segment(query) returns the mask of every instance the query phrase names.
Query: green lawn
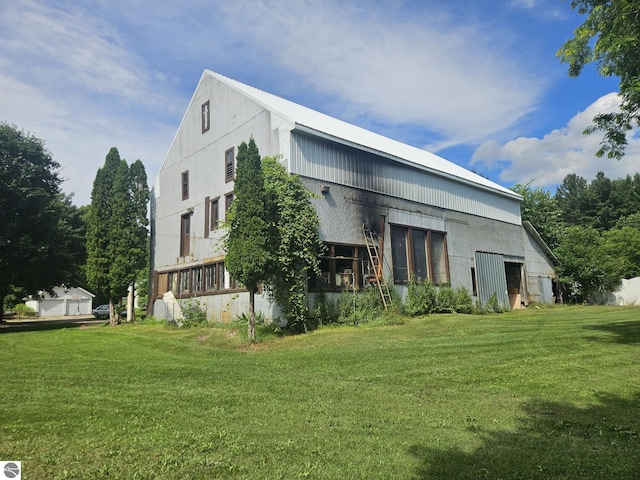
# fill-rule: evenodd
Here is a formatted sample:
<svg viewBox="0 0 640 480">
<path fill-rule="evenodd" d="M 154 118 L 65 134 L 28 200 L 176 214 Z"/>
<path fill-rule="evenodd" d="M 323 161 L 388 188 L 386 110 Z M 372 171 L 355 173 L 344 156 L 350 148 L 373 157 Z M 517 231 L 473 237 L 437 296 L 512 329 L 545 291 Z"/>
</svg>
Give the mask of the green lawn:
<svg viewBox="0 0 640 480">
<path fill-rule="evenodd" d="M 230 328 L 174 329 L 159 325 L 124 325 L 116 327 L 65 328 L 0 334 L 1 407 L 0 412 L 0 460 L 22 460 L 23 479 L 134 479 L 283 478 L 372 479 L 640 479 L 640 308 L 563 307 L 522 311 L 493 316 L 441 315 L 410 319 L 400 326 L 324 328 L 306 335 L 272 339 L 250 347 Z"/>
</svg>

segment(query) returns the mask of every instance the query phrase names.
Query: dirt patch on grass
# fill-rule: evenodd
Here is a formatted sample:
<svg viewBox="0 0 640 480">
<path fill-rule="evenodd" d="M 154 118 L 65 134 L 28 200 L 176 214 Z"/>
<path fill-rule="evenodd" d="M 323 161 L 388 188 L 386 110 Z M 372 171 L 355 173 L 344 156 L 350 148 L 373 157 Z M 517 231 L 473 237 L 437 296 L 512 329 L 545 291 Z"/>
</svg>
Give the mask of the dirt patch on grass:
<svg viewBox="0 0 640 480">
<path fill-rule="evenodd" d="M 197 340 L 200 342 L 204 342 L 211 338 L 213 336 L 213 332 L 208 332 L 207 334 L 197 337 Z"/>
</svg>

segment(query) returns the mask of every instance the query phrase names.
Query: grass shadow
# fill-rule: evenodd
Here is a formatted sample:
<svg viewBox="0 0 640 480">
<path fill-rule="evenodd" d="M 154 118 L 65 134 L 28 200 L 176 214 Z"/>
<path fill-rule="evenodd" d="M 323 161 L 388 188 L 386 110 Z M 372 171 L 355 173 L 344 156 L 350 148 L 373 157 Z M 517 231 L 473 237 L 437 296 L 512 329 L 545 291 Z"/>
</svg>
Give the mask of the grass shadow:
<svg viewBox="0 0 640 480">
<path fill-rule="evenodd" d="M 584 409 L 568 404 L 540 401 L 531 402 L 522 406 L 524 415 L 516 431 L 484 431 L 480 428 L 472 429 L 481 439 L 481 445 L 471 452 L 457 450 L 444 450 L 418 445 L 411 446 L 409 452 L 421 461 L 415 479 L 456 479 L 460 480 L 511 479 L 567 479 L 600 480 L 608 479 L 633 480 L 640 478 L 640 463 L 637 458 L 640 447 L 640 394 L 636 394 L 631 400 L 610 396 L 601 397 L 600 403 Z"/>
<path fill-rule="evenodd" d="M 19 332 L 45 331 L 69 328 L 76 328 L 85 327 L 91 325 L 95 325 L 95 326 L 104 324 L 104 321 L 85 320 L 81 321 L 57 320 L 50 321 L 32 321 L 18 322 L 20 321 L 4 322 L 0 323 L 0 334 Z"/>
<path fill-rule="evenodd" d="M 586 329 L 599 331 L 611 334 L 609 337 L 598 336 L 590 337 L 586 337 L 592 340 L 605 341 L 610 341 L 615 343 L 628 344 L 636 344 L 640 345 L 640 321 L 623 321 L 604 324 L 592 325 L 583 327 Z"/>
</svg>

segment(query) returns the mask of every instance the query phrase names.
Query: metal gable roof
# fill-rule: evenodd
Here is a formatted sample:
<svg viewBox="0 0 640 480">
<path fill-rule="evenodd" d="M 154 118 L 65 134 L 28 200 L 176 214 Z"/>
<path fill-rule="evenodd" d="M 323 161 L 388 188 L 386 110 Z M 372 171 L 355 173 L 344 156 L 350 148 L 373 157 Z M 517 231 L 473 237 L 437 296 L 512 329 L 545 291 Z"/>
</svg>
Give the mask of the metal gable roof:
<svg viewBox="0 0 640 480">
<path fill-rule="evenodd" d="M 521 200 L 522 196 L 502 186 L 432 153 L 383 136 L 340 120 L 269 93 L 206 69 L 203 75 L 209 75 L 232 88 L 251 98 L 267 110 L 275 112 L 294 124 L 303 131 L 317 132 L 334 140 L 352 146 L 377 153 L 403 163 L 410 163 L 436 174 L 448 177 L 466 184 L 506 196 L 516 200 Z"/>
</svg>

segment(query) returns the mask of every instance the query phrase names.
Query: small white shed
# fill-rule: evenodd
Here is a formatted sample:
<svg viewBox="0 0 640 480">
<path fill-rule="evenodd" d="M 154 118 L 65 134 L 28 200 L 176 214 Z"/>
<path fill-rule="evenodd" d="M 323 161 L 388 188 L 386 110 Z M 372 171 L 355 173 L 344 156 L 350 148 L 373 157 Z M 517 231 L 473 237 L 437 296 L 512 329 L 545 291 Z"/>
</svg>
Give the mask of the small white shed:
<svg viewBox="0 0 640 480">
<path fill-rule="evenodd" d="M 68 316 L 83 315 L 91 315 L 92 311 L 92 302 L 95 295 L 80 287 L 54 287 L 52 295 L 47 292 L 40 292 L 40 297 L 26 301 L 25 304 L 35 310 L 37 317 Z"/>
</svg>

